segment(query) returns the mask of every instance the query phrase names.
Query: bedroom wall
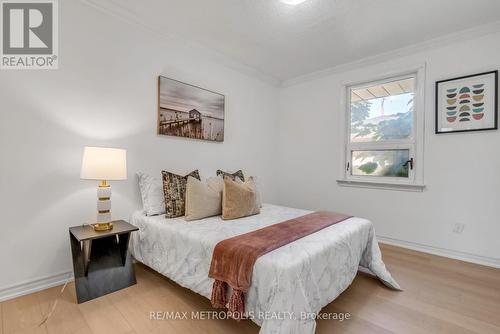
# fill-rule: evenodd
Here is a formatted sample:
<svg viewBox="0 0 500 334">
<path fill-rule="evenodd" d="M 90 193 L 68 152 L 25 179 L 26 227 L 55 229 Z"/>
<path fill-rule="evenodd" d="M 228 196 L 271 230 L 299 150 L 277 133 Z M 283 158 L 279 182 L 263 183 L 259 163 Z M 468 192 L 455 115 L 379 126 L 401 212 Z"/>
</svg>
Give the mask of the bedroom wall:
<svg viewBox="0 0 500 334">
<path fill-rule="evenodd" d="M 260 177 L 264 199 L 271 202 L 275 200 L 273 159 L 276 136 L 278 97 L 277 88 L 254 74 L 234 67 L 227 61 L 201 47 L 170 37 L 161 36 L 138 24 L 128 22 L 97 9 L 82 1 L 59 1 L 60 33 L 60 70 L 48 71 L 1 71 L 0 76 L 0 184 L 1 221 L 0 226 L 0 299 L 19 292 L 59 283 L 72 269 L 67 227 L 94 221 L 97 182 L 81 181 L 79 177 L 83 147 L 87 145 L 120 147 L 128 150 L 129 181 L 113 182 L 113 218 L 128 218 L 132 211 L 141 207 L 135 172 L 144 171 L 158 175 L 162 169 L 183 173 L 199 168 L 203 177 L 212 176 L 218 168 L 230 170 L 242 168 L 246 173 Z M 224 144 L 156 136 L 157 100 L 157 78 L 160 74 L 226 94 L 226 127 Z"/>
<path fill-rule="evenodd" d="M 431 47 L 413 54 L 397 54 L 385 61 L 363 66 L 359 64 L 348 70 L 327 72 L 285 84 L 280 93 L 280 130 L 278 146 L 280 172 L 278 198 L 281 204 L 296 207 L 336 210 L 368 218 L 374 222 L 378 236 L 386 242 L 454 257 L 500 266 L 499 218 L 500 188 L 500 156 L 499 152 L 500 131 L 439 135 L 434 135 L 434 85 L 435 81 L 500 68 L 500 33 L 493 33 L 480 38 L 473 36 L 451 43 L 433 43 Z M 426 78 L 424 180 L 427 187 L 423 193 L 342 187 L 335 182 L 341 174 L 339 163 L 343 142 L 340 133 L 340 115 L 345 111 L 340 109 L 341 83 L 360 80 L 391 72 L 399 68 L 409 68 L 426 62 Z M 452 229 L 457 222 L 466 225 L 462 234 L 453 233 Z"/>
</svg>

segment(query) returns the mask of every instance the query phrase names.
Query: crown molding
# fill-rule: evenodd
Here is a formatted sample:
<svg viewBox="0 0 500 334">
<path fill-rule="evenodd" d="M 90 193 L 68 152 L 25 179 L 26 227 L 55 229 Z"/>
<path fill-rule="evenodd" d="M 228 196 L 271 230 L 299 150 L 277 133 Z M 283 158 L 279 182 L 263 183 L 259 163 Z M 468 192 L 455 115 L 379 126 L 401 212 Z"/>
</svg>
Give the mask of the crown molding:
<svg viewBox="0 0 500 334">
<path fill-rule="evenodd" d="M 225 67 L 250 77 L 252 77 L 276 87 L 280 87 L 281 80 L 260 71 L 250 66 L 237 61 L 213 49 L 207 47 L 200 43 L 190 40 L 181 38 L 161 31 L 152 25 L 143 21 L 134 13 L 122 5 L 118 1 L 108 0 L 80 0 L 80 2 L 104 13 L 110 15 L 127 23 L 138 27 L 148 33 L 153 34 L 158 37 L 166 43 L 170 43 L 174 42 L 181 43 L 193 49 L 202 54 L 212 61 Z"/>
<path fill-rule="evenodd" d="M 500 32 L 500 20 L 490 23 L 463 30 L 436 38 L 404 47 L 357 60 L 307 74 L 298 76 L 294 78 L 285 80 L 281 82 L 281 87 L 288 87 L 317 79 L 331 75 L 345 72 L 363 67 L 386 62 L 394 58 L 402 57 L 432 49 L 442 48 L 463 40 L 470 40 L 478 37 L 478 35 L 482 37 L 492 34 Z"/>
</svg>

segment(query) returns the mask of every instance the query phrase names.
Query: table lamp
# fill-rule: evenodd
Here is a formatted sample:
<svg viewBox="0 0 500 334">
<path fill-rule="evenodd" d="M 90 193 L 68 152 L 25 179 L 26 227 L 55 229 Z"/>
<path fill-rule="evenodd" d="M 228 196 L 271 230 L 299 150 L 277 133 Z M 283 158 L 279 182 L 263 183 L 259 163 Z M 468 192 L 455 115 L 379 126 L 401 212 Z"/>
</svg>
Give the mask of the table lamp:
<svg viewBox="0 0 500 334">
<path fill-rule="evenodd" d="M 97 219 L 96 223 L 92 225 L 96 231 L 106 231 L 113 228 L 111 221 L 111 187 L 107 181 L 122 180 L 127 180 L 126 150 L 122 149 L 97 147 L 84 147 L 81 174 L 81 179 L 86 180 L 98 180 L 100 183 L 97 189 Z"/>
</svg>

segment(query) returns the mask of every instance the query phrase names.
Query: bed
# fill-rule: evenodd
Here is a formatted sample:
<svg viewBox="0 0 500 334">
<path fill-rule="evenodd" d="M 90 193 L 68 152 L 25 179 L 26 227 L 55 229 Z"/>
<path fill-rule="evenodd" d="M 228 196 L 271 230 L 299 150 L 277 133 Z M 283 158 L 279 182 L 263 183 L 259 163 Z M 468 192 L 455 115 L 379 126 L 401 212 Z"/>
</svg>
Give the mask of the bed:
<svg viewBox="0 0 500 334">
<path fill-rule="evenodd" d="M 385 268 L 371 221 L 362 218 L 353 217 L 277 249 L 259 258 L 255 264 L 252 279 L 252 284 L 246 296 L 246 311 L 252 315 L 251 319 L 261 327 L 260 334 L 314 334 L 316 326 L 314 318 L 308 315 L 318 312 L 325 306 L 331 302 L 349 286 L 355 277 L 359 267 L 368 270 L 390 288 L 399 289 L 399 285 Z M 307 214 L 311 211 L 264 204 L 260 214 L 231 221 L 222 221 L 221 217 L 212 217 L 187 223 L 183 218 L 168 219 L 163 216 L 147 216 L 141 211 L 134 212 L 130 222 L 140 229 L 131 239 L 131 251 L 135 259 L 176 282 L 180 285 L 210 299 L 213 281 L 208 276 L 213 250 L 216 244 L 225 239 Z"/>
</svg>

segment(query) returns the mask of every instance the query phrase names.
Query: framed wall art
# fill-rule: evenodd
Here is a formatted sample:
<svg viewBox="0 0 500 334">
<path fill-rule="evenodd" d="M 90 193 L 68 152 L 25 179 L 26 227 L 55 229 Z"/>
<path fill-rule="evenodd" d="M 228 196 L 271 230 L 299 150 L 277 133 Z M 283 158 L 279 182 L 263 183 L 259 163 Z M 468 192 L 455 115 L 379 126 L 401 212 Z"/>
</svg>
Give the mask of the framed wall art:
<svg viewBox="0 0 500 334">
<path fill-rule="evenodd" d="M 158 80 L 158 135 L 174 136 L 220 142 L 224 142 L 225 96 L 205 89 L 174 80 L 166 77 L 160 76 Z"/>
<path fill-rule="evenodd" d="M 481 73 L 436 82 L 436 134 L 456 132 L 481 131 L 486 130 L 494 130 L 498 128 L 498 71 L 493 71 L 489 72 Z"/>
</svg>

